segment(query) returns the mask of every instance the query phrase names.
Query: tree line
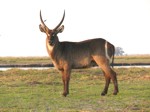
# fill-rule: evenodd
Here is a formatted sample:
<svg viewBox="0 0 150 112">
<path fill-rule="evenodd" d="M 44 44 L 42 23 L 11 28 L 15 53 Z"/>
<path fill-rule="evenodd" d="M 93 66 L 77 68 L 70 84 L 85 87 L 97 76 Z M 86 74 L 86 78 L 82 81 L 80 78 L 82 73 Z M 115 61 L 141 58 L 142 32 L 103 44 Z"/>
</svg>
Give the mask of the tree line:
<svg viewBox="0 0 150 112">
<path fill-rule="evenodd" d="M 125 53 L 123 49 L 124 48 L 119 47 L 115 47 L 115 55 L 117 56 L 121 56 L 125 55 Z"/>
</svg>

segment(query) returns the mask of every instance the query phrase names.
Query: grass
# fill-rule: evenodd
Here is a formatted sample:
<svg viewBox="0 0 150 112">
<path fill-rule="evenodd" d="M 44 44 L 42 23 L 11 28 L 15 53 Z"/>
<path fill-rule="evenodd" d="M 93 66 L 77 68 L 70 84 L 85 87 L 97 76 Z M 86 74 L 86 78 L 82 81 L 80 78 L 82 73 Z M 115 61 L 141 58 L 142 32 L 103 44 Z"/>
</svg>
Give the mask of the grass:
<svg viewBox="0 0 150 112">
<path fill-rule="evenodd" d="M 51 63 L 50 58 L 48 57 L 0 57 L 0 64 L 47 64 Z"/>
<path fill-rule="evenodd" d="M 63 86 L 62 85 L 61 76 L 55 69 L 39 70 L 27 70 L 13 69 L 5 71 L 0 71 L 0 111 L 5 112 L 9 111 L 14 112 L 25 112 L 29 111 L 34 112 L 65 111 L 63 112 L 69 111 L 74 112 L 87 111 L 85 112 L 94 111 L 119 111 L 117 112 L 124 111 L 150 111 L 150 85 L 149 87 L 150 81 L 150 68 L 116 68 L 115 70 L 118 74 L 119 90 L 119 94 L 115 96 L 113 94 L 112 96 L 113 86 L 111 82 L 107 96 L 100 96 L 104 86 L 104 78 L 101 71 L 97 68 L 92 69 L 82 69 L 73 70 L 72 72 L 70 84 L 70 92 L 69 96 L 65 97 L 61 96 Z"/>
<path fill-rule="evenodd" d="M 150 55 L 132 55 L 130 56 L 116 56 L 115 59 L 115 63 L 149 63 L 150 61 Z"/>
<path fill-rule="evenodd" d="M 52 63 L 49 57 L 0 57 L 0 64 L 48 64 Z M 118 63 L 149 63 L 150 61 L 150 55 L 139 55 L 135 56 L 115 56 L 115 61 L 113 62 Z"/>
</svg>

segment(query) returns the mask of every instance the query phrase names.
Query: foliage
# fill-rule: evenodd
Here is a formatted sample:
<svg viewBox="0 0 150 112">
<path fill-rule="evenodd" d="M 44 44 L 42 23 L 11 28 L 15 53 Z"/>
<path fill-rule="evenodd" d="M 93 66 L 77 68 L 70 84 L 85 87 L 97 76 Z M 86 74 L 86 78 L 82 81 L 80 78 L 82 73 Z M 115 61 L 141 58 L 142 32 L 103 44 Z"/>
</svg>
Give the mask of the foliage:
<svg viewBox="0 0 150 112">
<path fill-rule="evenodd" d="M 116 47 L 115 50 L 115 55 L 118 56 L 123 56 L 123 55 L 125 52 L 124 53 L 123 48 L 119 47 Z"/>
</svg>

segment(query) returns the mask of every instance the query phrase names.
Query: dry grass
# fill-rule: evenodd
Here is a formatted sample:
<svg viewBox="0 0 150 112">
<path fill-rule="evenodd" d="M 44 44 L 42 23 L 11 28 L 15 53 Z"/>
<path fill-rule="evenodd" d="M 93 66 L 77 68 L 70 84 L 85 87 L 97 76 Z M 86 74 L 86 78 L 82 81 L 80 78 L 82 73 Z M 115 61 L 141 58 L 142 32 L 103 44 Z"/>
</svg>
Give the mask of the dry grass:
<svg viewBox="0 0 150 112">
<path fill-rule="evenodd" d="M 150 55 L 133 55 L 129 56 L 117 56 L 115 57 L 115 61 L 113 62 L 118 63 L 150 63 Z"/>
<path fill-rule="evenodd" d="M 48 57 L 0 57 L 0 64 L 50 64 L 51 62 L 50 58 Z M 150 61 L 150 55 L 134 55 L 130 56 L 115 56 L 115 61 L 113 62 L 118 63 L 149 63 Z"/>
<path fill-rule="evenodd" d="M 118 80 L 120 93 L 116 96 L 112 95 L 113 90 L 113 86 L 111 82 L 111 84 L 107 95 L 102 97 L 99 93 L 103 90 L 104 84 L 104 78 L 101 71 L 97 68 L 93 69 L 82 69 L 73 70 L 70 83 L 70 95 L 66 98 L 61 96 L 62 90 L 62 85 L 61 76 L 55 69 L 41 70 L 25 70 L 13 69 L 5 71 L 0 71 L 0 111 L 15 111 L 13 112 L 19 111 L 24 112 L 29 111 L 33 112 L 38 111 L 44 111 L 42 112 L 49 111 L 68 111 L 75 112 L 80 111 L 78 112 L 85 111 L 87 112 L 92 111 L 119 111 L 117 112 L 124 111 L 124 112 L 131 111 L 150 111 L 150 88 L 149 84 L 150 80 L 150 68 L 116 68 L 115 70 L 118 74 Z"/>
</svg>

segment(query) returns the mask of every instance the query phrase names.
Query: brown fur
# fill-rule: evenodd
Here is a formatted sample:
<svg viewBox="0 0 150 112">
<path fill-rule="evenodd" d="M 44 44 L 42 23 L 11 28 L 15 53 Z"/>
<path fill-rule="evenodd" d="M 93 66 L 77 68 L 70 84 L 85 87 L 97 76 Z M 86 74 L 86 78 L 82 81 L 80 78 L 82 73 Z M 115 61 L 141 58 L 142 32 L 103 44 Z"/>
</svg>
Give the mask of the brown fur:
<svg viewBox="0 0 150 112">
<path fill-rule="evenodd" d="M 112 79 L 114 86 L 114 90 L 113 94 L 116 95 L 118 92 L 118 87 L 116 73 L 111 69 L 109 60 L 110 61 L 106 56 L 105 46 L 106 40 L 105 40 L 101 38 L 93 39 L 80 42 L 59 42 L 59 40 L 57 36 L 57 34 L 62 32 L 64 28 L 64 25 L 60 26 L 63 21 L 65 15 L 65 11 L 64 14 L 64 15 L 61 21 L 57 26 L 55 29 L 51 30 L 45 25 L 42 19 L 41 13 L 40 11 L 40 15 L 41 21 L 40 28 L 41 32 L 47 33 L 46 34 L 47 36 L 46 41 L 46 45 L 48 53 L 54 65 L 62 74 L 62 78 L 64 85 L 64 90 L 63 95 L 66 96 L 69 94 L 69 83 L 71 71 L 71 69 L 78 68 L 83 68 L 92 66 L 93 63 L 95 63 L 99 66 L 100 66 L 104 74 L 106 81 L 106 83 L 103 92 L 100 94 L 103 95 L 107 94 L 108 89 L 110 81 L 110 79 Z M 111 43 L 107 42 L 107 48 L 108 56 L 114 58 L 114 47 Z"/>
</svg>

